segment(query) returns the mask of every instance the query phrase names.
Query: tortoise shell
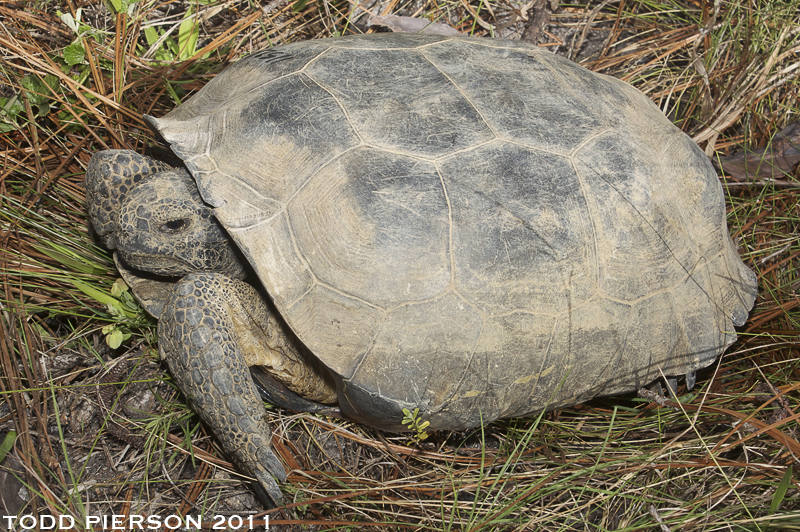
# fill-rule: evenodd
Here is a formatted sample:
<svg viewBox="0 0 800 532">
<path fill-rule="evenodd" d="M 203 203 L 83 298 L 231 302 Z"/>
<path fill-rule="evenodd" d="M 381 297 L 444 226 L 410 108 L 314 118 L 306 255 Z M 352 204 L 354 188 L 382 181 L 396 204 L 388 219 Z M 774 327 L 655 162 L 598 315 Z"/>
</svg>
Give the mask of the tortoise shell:
<svg viewBox="0 0 800 532">
<path fill-rule="evenodd" d="M 640 92 L 621 81 L 592 72 L 535 46 L 513 41 L 413 34 L 381 34 L 303 42 L 260 51 L 229 67 L 186 103 L 160 119 L 147 117 L 193 174 L 202 196 L 248 260 L 288 325 L 333 375 L 338 384 L 341 408 L 348 416 L 376 426 L 399 426 L 403 408 L 418 408 L 435 429 L 455 429 L 633 390 L 659 377 L 689 373 L 708 365 L 737 338 L 733 326 L 743 324 L 755 298 L 755 276 L 741 261 L 727 231 L 723 193 L 716 174 L 704 153 Z"/>
</svg>

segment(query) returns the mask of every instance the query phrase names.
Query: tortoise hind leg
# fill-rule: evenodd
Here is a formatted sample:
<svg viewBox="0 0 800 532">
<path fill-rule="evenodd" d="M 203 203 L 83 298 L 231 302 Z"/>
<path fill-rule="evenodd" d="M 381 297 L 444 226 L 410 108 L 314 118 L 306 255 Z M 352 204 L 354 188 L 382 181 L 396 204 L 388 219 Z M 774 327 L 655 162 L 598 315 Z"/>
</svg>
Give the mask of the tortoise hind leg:
<svg viewBox="0 0 800 532">
<path fill-rule="evenodd" d="M 251 366 L 251 375 L 261 397 L 264 401 L 295 412 L 313 413 L 336 417 L 342 417 L 340 409 L 336 406 L 311 401 L 299 395 L 274 377 L 262 366 Z"/>
<path fill-rule="evenodd" d="M 178 282 L 165 307 L 159 322 L 159 340 L 161 352 L 180 388 L 191 401 L 196 410 L 218 438 L 226 451 L 245 472 L 255 477 L 274 503 L 281 504 L 281 492 L 275 480 L 285 481 L 285 470 L 271 449 L 271 433 L 265 419 L 264 407 L 247 367 L 254 363 L 267 363 L 290 375 L 313 373 L 313 369 L 294 352 L 281 348 L 278 338 L 283 332 L 273 327 L 277 323 L 255 289 L 245 283 L 214 273 L 189 274 Z M 317 381 L 324 382 L 318 375 Z"/>
</svg>

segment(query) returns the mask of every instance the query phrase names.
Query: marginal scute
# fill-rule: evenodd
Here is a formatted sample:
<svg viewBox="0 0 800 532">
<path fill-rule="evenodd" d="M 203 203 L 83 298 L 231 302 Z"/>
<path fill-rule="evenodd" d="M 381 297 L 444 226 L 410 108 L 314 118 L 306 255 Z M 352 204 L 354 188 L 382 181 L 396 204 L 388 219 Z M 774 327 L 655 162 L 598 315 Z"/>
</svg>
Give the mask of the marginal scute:
<svg viewBox="0 0 800 532">
<path fill-rule="evenodd" d="M 464 428 L 474 426 L 485 420 L 527 412 L 531 404 L 538 399 L 547 400 L 548 386 L 544 385 L 553 369 L 553 365 L 547 365 L 545 356 L 551 343 L 556 317 L 519 312 L 514 313 L 488 318 L 483 322 L 470 364 L 458 377 L 452 399 L 432 414 L 432 423 L 445 424 L 454 428 Z M 537 353 L 538 364 L 531 364 L 530 353 Z M 535 391 L 539 388 L 543 389 L 542 397 L 535 397 Z"/>
<path fill-rule="evenodd" d="M 370 351 L 359 363 L 357 369 L 346 381 L 348 385 L 384 398 L 394 407 L 389 411 L 375 412 L 374 405 L 358 403 L 358 417 L 369 418 L 371 424 L 381 426 L 397 425 L 402 419 L 402 408 L 419 408 L 427 412 L 434 412 L 448 404 L 457 390 L 463 376 L 479 369 L 470 370 L 482 322 L 482 315 L 451 292 L 431 301 L 401 306 L 390 311 L 375 338 Z"/>
<path fill-rule="evenodd" d="M 549 347 L 546 366 L 554 366 L 555 370 L 548 377 L 550 386 L 543 386 L 539 393 L 549 390 L 548 408 L 556 408 L 614 392 L 605 391 L 620 385 L 629 386 L 628 376 L 622 377 L 615 367 L 619 359 L 638 355 L 627 350 L 627 337 L 630 333 L 631 321 L 631 310 L 630 305 L 598 298 L 559 316 L 554 332 L 553 341 Z"/>
<path fill-rule="evenodd" d="M 384 317 L 381 311 L 359 300 L 345 296 L 324 286 L 317 285 L 290 307 L 282 309 L 285 317 L 305 346 L 315 353 L 324 353 L 323 363 L 337 375 L 346 378 L 350 377 L 370 347 Z"/>
<path fill-rule="evenodd" d="M 682 357 L 667 353 L 662 354 L 662 367 L 666 375 L 679 375 L 687 369 L 694 370 L 706 367 L 725 349 L 735 341 L 736 335 L 731 318 L 731 308 L 723 308 L 723 301 L 719 299 L 720 293 L 715 290 L 713 282 L 709 282 L 709 278 L 718 275 L 709 265 L 697 270 L 694 274 L 675 287 L 672 292 L 676 302 L 680 302 L 676 309 L 676 319 L 682 328 L 687 348 L 686 355 Z"/>
<path fill-rule="evenodd" d="M 627 381 L 616 385 L 617 388 L 635 387 L 637 389 L 648 384 L 661 376 L 659 371 L 665 371 L 664 356 L 682 360 L 690 365 L 695 362 L 686 360 L 689 347 L 686 342 L 687 338 L 680 321 L 672 319 L 662 319 L 666 315 L 677 315 L 680 311 L 679 305 L 671 292 L 657 292 L 639 301 L 632 306 L 629 328 L 631 333 L 626 336 L 627 356 L 619 358 L 617 372 L 630 376 Z M 637 328 L 643 324 L 647 324 L 646 334 L 636 334 Z M 612 389 L 611 393 L 622 393 Z"/>
</svg>

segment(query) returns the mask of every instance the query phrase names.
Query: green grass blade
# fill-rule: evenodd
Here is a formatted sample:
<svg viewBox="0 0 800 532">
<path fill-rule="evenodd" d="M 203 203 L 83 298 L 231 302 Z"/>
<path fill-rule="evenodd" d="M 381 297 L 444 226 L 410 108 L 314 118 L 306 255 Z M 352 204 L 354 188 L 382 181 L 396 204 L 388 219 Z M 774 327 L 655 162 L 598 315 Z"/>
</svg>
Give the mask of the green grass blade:
<svg viewBox="0 0 800 532">
<path fill-rule="evenodd" d="M 135 318 L 136 314 L 126 309 L 117 299 L 94 288 L 82 282 L 75 280 L 71 280 L 72 284 L 83 293 L 99 302 L 100 303 L 112 307 L 120 313 L 131 319 Z"/>
<path fill-rule="evenodd" d="M 793 468 L 791 465 L 787 468 L 786 472 L 777 488 L 770 505 L 769 515 L 774 515 L 783 501 L 790 486 L 793 472 Z"/>
<path fill-rule="evenodd" d="M 11 450 L 17 437 L 17 431 L 9 431 L 4 438 L 2 443 L 0 443 L 0 463 L 2 463 L 5 458 Z"/>
</svg>

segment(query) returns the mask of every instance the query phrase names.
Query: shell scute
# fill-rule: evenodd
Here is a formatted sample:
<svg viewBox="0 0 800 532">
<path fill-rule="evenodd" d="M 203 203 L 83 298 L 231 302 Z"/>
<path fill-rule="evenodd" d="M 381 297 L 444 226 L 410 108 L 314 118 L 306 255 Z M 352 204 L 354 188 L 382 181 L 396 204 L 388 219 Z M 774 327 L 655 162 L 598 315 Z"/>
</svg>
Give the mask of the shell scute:
<svg viewBox="0 0 800 532">
<path fill-rule="evenodd" d="M 331 50 L 323 59 L 310 65 L 305 73 L 329 91 L 347 114 L 349 122 L 366 144 L 416 156 L 434 158 L 490 140 L 495 136 L 472 104 L 450 80 L 436 68 L 418 50 L 373 50 L 368 54 L 354 56 L 352 50 Z M 392 75 L 373 75 L 384 69 Z"/>
<path fill-rule="evenodd" d="M 373 148 L 358 148 L 340 157 L 317 173 L 290 204 L 287 211 L 295 240 L 309 269 L 320 282 L 382 308 L 431 298 L 443 293 L 450 283 L 449 228 L 447 203 L 439 176 L 431 163 Z"/>
<path fill-rule="evenodd" d="M 515 309 L 542 313 L 558 313 L 586 300 L 596 290 L 596 263 L 592 223 L 584 191 L 568 158 L 500 141 L 448 158 L 439 165 L 450 199 L 453 222 L 453 249 L 456 289 L 468 300 L 488 314 L 506 313 Z"/>
</svg>

